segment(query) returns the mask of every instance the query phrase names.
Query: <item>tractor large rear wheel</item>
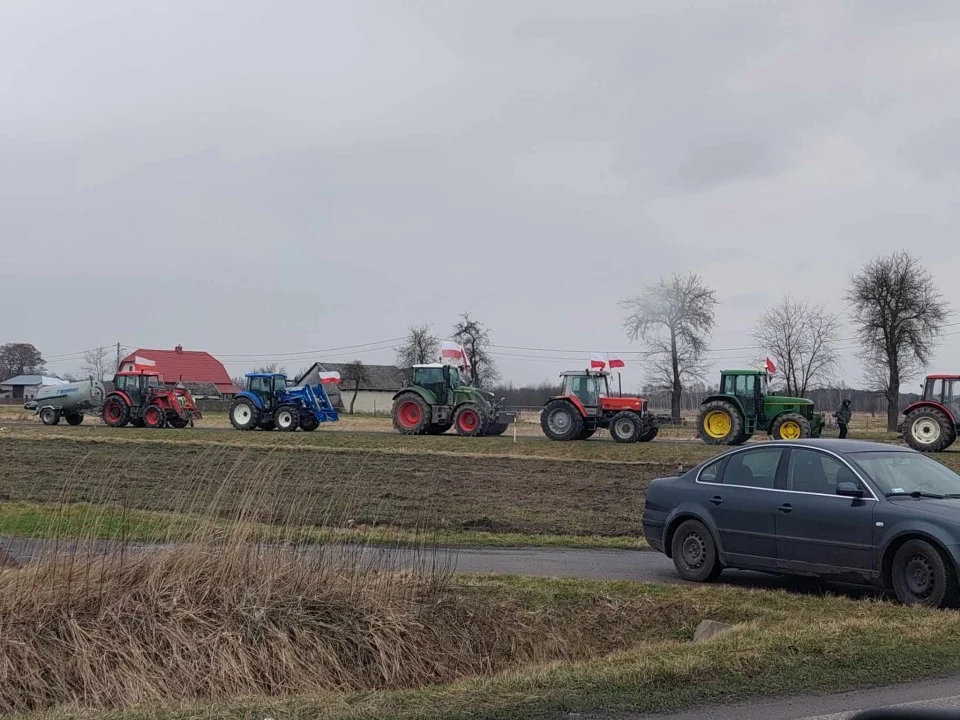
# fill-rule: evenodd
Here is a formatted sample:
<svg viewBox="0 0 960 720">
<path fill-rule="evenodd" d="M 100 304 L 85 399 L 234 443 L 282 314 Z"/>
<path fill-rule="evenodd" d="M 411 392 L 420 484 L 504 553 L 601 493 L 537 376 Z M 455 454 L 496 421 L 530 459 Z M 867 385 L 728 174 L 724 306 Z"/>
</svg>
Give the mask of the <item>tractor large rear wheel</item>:
<svg viewBox="0 0 960 720">
<path fill-rule="evenodd" d="M 287 404 L 279 406 L 274 415 L 276 427 L 280 432 L 293 432 L 300 426 L 300 411 L 295 405 Z"/>
<path fill-rule="evenodd" d="M 418 394 L 414 392 L 409 392 L 402 395 L 395 400 L 392 410 L 392 420 L 394 428 L 403 435 L 416 435 L 425 434 L 430 432 L 431 409 L 424 399 Z"/>
<path fill-rule="evenodd" d="M 117 397 L 113 397 L 107 399 L 103 406 L 102 413 L 103 420 L 108 426 L 115 427 L 124 427 L 130 421 L 131 409 L 122 398 Z"/>
<path fill-rule="evenodd" d="M 229 414 L 231 425 L 238 430 L 253 430 L 258 426 L 261 416 L 261 410 L 248 398 L 242 397 L 235 400 L 231 406 Z"/>
<path fill-rule="evenodd" d="M 913 449 L 922 452 L 939 452 L 949 446 L 956 437 L 956 432 L 950 418 L 940 410 L 930 407 L 922 407 L 908 413 L 903 424 L 903 436 L 908 445 Z"/>
<path fill-rule="evenodd" d="M 549 439 L 557 441 L 577 440 L 583 428 L 583 418 L 578 410 L 570 401 L 558 399 L 548 402 L 541 413 L 541 427 L 544 433 Z"/>
<path fill-rule="evenodd" d="M 469 403 L 460 406 L 456 411 L 454 415 L 454 427 L 458 435 L 468 437 L 475 437 L 484 434 L 485 425 L 482 413 L 475 404 Z"/>
<path fill-rule="evenodd" d="M 811 428 L 810 423 L 806 418 L 799 414 L 795 413 L 786 413 L 776 418 L 771 428 L 771 436 L 777 440 L 792 440 L 809 438 L 811 433 Z"/>
<path fill-rule="evenodd" d="M 697 430 L 699 437 L 706 443 L 712 445 L 735 445 L 742 434 L 743 420 L 738 409 L 731 403 L 719 400 L 703 404 L 698 417 Z"/>
</svg>

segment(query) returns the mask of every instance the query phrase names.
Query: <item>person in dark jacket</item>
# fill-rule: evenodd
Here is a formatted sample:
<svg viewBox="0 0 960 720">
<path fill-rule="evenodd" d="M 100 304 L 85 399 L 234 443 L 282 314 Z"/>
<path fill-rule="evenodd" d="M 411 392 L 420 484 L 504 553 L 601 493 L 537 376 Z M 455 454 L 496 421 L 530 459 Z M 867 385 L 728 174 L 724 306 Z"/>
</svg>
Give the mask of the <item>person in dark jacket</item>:
<svg viewBox="0 0 960 720">
<path fill-rule="evenodd" d="M 847 437 L 848 426 L 852 415 L 850 407 L 851 401 L 848 399 L 843 399 L 841 406 L 834 414 L 839 430 L 839 438 L 843 439 Z"/>
</svg>

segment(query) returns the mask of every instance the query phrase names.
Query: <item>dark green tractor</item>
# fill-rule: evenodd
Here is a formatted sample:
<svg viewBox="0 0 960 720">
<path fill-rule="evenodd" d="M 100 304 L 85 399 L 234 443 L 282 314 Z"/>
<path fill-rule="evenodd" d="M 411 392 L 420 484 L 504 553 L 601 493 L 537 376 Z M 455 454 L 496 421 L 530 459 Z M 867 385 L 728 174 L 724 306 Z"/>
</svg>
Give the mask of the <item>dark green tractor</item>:
<svg viewBox="0 0 960 720">
<path fill-rule="evenodd" d="M 824 423 L 823 414 L 814 412 L 814 402 L 808 399 L 776 395 L 768 393 L 768 374 L 764 371 L 742 370 L 726 370 L 721 373 L 720 393 L 708 397 L 702 402 L 697 424 L 698 436 L 705 442 L 712 445 L 740 445 L 757 433 L 763 432 L 775 439 L 788 440 L 821 436 Z"/>
<path fill-rule="evenodd" d="M 394 395 L 392 414 L 394 427 L 403 435 L 441 434 L 454 427 L 459 436 L 501 435 L 516 418 L 516 413 L 503 411 L 502 400 L 496 402 L 492 393 L 476 388 L 467 383 L 456 367 L 439 364 L 414 365 L 412 382 Z"/>
</svg>

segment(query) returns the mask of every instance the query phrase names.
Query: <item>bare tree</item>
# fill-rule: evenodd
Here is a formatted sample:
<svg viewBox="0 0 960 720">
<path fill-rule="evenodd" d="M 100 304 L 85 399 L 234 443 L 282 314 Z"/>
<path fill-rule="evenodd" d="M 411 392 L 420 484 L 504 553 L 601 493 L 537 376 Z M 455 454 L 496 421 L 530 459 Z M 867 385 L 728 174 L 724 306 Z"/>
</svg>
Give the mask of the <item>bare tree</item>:
<svg viewBox="0 0 960 720">
<path fill-rule="evenodd" d="M 0 380 L 5 380 L 23 374 L 42 374 L 45 370 L 46 362 L 42 357 L 41 352 L 33 345 L 29 343 L 9 343 L 0 346 Z"/>
<path fill-rule="evenodd" d="M 873 259 L 851 278 L 851 287 L 846 294 L 861 346 L 860 356 L 865 368 L 865 377 L 872 386 L 883 391 L 887 400 L 887 431 L 896 432 L 899 411 L 900 387 L 902 381 L 917 373 L 927 366 L 944 324 L 952 312 L 947 301 L 934 284 L 931 275 L 918 259 L 905 251 L 898 251 L 890 255 Z"/>
<path fill-rule="evenodd" d="M 278 374 L 286 375 L 286 370 L 285 366 L 275 362 L 264 364 L 254 368 L 249 372 L 253 373 Z"/>
<path fill-rule="evenodd" d="M 813 305 L 787 295 L 778 303 L 768 308 L 761 317 L 753 332 L 754 339 L 772 357 L 785 382 L 788 396 L 806 397 L 808 390 L 829 381 L 837 364 L 836 341 L 840 324 L 839 317 L 828 312 L 820 305 Z"/>
<path fill-rule="evenodd" d="M 622 299 L 618 305 L 628 313 L 624 325 L 628 339 L 644 342 L 649 379 L 653 384 L 671 390 L 671 412 L 675 422 L 680 420 L 682 392 L 685 382 L 704 379 L 705 373 L 704 357 L 707 349 L 707 338 L 712 331 L 715 321 L 716 292 L 706 285 L 699 275 L 692 273 L 684 276 L 674 274 L 669 280 L 661 279 L 657 284 L 648 286 L 638 295 Z"/>
<path fill-rule="evenodd" d="M 464 348 L 470 368 L 469 369 L 473 385 L 477 387 L 486 387 L 494 385 L 499 379 L 499 374 L 489 350 L 491 343 L 488 330 L 479 321 L 473 320 L 468 312 L 460 314 L 460 320 L 454 325 L 452 338 Z"/>
<path fill-rule="evenodd" d="M 353 393 L 350 404 L 349 413 L 353 415 L 355 403 L 359 390 L 360 385 L 368 380 L 368 376 L 367 369 L 361 360 L 354 360 L 343 367 L 342 381 L 345 385 L 353 387 Z"/>
<path fill-rule="evenodd" d="M 80 369 L 82 373 L 85 377 L 91 377 L 98 381 L 102 381 L 106 375 L 112 374 L 113 361 L 111 359 L 112 352 L 108 351 L 108 347 L 100 347 L 84 352 L 83 356 L 83 364 Z"/>
<path fill-rule="evenodd" d="M 396 361 L 398 366 L 402 368 L 408 368 L 414 365 L 435 362 L 438 356 L 439 348 L 439 340 L 430 332 L 430 325 L 414 325 L 409 328 L 407 336 L 403 343 L 396 351 Z"/>
</svg>

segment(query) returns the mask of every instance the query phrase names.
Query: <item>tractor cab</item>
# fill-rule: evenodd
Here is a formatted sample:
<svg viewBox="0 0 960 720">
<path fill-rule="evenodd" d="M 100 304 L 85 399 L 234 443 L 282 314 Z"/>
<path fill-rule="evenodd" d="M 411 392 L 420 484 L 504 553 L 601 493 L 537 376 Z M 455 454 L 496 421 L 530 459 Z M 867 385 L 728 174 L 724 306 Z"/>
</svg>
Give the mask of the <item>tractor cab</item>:
<svg viewBox="0 0 960 720">
<path fill-rule="evenodd" d="M 444 403 L 448 401 L 448 393 L 468 384 L 461 378 L 459 369 L 450 365 L 434 364 L 423 364 L 413 366 L 413 385 L 424 388 L 432 394 L 437 402 Z"/>
<path fill-rule="evenodd" d="M 956 440 L 960 426 L 960 375 L 938 374 L 926 376 L 922 398 L 908 406 L 904 411 L 904 421 L 900 429 L 904 438 L 910 447 L 921 452 L 935 452 L 943 450 L 952 445 Z"/>
<path fill-rule="evenodd" d="M 922 399 L 924 401 L 941 404 L 949 410 L 954 418 L 960 417 L 960 376 L 936 375 L 926 377 Z"/>
<path fill-rule="evenodd" d="M 115 390 L 125 392 L 129 397 L 134 407 L 143 404 L 153 388 L 159 389 L 164 387 L 163 380 L 159 373 L 153 372 L 117 372 L 114 381 Z"/>
<path fill-rule="evenodd" d="M 610 397 L 609 386 L 609 376 L 607 372 L 585 370 L 583 371 L 567 371 L 561 374 L 562 386 L 560 396 L 576 397 L 583 406 L 588 415 L 595 415 L 599 413 L 602 398 Z"/>
<path fill-rule="evenodd" d="M 279 393 L 283 393 L 286 389 L 287 385 L 287 379 L 285 375 L 274 373 L 250 373 L 245 376 L 247 379 L 247 391 L 254 395 L 260 399 L 264 407 L 271 407 L 274 403 L 274 399 Z"/>
<path fill-rule="evenodd" d="M 720 394 L 734 397 L 738 399 L 746 417 L 751 419 L 764 418 L 763 400 L 768 394 L 768 374 L 764 371 L 748 371 L 730 370 L 721 372 L 721 383 Z"/>
</svg>

